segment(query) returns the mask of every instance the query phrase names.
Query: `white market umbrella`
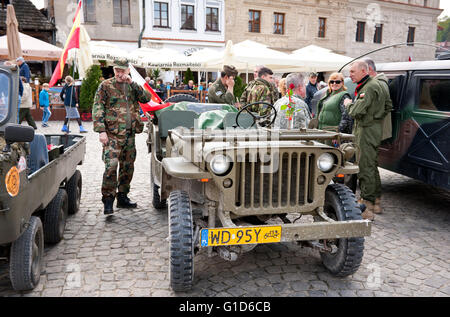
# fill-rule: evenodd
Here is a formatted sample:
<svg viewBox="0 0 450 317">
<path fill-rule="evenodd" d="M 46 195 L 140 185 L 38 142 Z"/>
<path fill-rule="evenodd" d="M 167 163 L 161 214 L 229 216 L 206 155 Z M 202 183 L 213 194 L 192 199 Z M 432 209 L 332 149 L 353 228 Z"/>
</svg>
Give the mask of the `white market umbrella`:
<svg viewBox="0 0 450 317">
<path fill-rule="evenodd" d="M 183 54 L 175 50 L 167 48 L 158 49 L 144 48 L 139 48 L 130 53 L 129 56 L 131 59 L 135 60 L 137 64 L 141 67 L 148 68 L 159 68 L 177 70 L 183 70 L 189 68 L 199 68 L 201 65 L 191 61 Z"/>
<path fill-rule="evenodd" d="M 354 59 L 347 56 L 334 53 L 328 49 L 313 45 L 311 45 L 295 51 L 290 56 L 297 60 L 304 65 L 304 69 L 300 67 L 297 71 L 303 71 L 326 72 L 337 71 L 344 65 Z"/>
<path fill-rule="evenodd" d="M 62 49 L 48 43 L 32 37 L 22 33 L 19 33 L 19 36 L 22 49 L 22 55 L 25 60 L 38 61 L 54 61 L 59 60 L 62 53 Z M 8 52 L 7 35 L 0 37 L 0 59 L 8 59 Z"/>
<path fill-rule="evenodd" d="M 126 51 L 120 48 L 116 45 L 112 43 L 105 41 L 90 41 L 89 44 L 93 60 L 96 61 L 105 60 L 108 64 L 112 65 L 115 61 L 120 59 L 125 58 L 129 59 L 130 63 L 135 64 L 136 61 L 129 58 L 129 53 Z"/>
</svg>

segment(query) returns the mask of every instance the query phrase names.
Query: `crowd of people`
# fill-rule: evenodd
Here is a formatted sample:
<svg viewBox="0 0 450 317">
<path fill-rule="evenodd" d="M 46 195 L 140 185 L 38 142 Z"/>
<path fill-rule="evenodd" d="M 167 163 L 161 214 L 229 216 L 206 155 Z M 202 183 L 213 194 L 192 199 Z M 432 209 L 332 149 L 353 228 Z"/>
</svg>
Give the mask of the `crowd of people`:
<svg viewBox="0 0 450 317">
<path fill-rule="evenodd" d="M 292 73 L 281 79 L 274 78 L 272 70 L 263 66 L 256 67 L 254 71 L 254 80 L 247 85 L 239 100 L 233 95 L 234 80 L 238 74 L 233 66 L 224 66 L 221 76 L 210 88 L 208 94 L 209 103 L 220 103 L 233 105 L 240 109 L 247 106 L 251 107 L 251 112 L 260 112 L 265 102 L 273 105 L 278 114 L 273 127 L 281 129 L 304 129 L 308 128 L 313 118 L 317 120 L 317 127 L 320 129 L 350 134 L 354 134 L 356 138 L 357 156 L 360 171 L 358 176 L 361 192 L 358 202 L 365 205 L 366 209 L 362 214 L 363 219 L 374 220 L 376 214 L 382 213 L 381 202 L 381 183 L 378 168 L 378 151 L 381 141 L 389 137 L 391 133 L 390 114 L 392 107 L 387 78 L 382 74 L 377 74 L 374 61 L 369 58 L 353 62 L 350 66 L 350 79 L 356 86 L 355 92 L 353 96 L 346 90 L 344 74 L 340 73 L 332 73 L 328 78 L 327 85 L 323 88 L 318 81 L 318 74 L 310 73 L 308 77 L 300 73 Z M 318 91 L 327 88 L 319 100 L 314 114 L 312 107 L 312 101 Z"/>
<path fill-rule="evenodd" d="M 360 171 L 358 175 L 361 192 L 360 203 L 367 207 L 362 215 L 364 219 L 374 220 L 375 214 L 381 213 L 381 183 L 377 165 L 378 157 L 378 148 L 383 140 L 391 135 L 391 127 L 384 118 L 389 118 L 392 107 L 387 79 L 383 74 L 378 74 L 373 60 L 366 58 L 353 62 L 350 66 L 350 79 L 357 86 L 353 95 L 349 94 L 343 73 L 331 73 L 324 88 L 318 81 L 318 74 L 291 73 L 284 78 L 276 78 L 272 70 L 264 66 L 257 66 L 254 71 L 254 80 L 248 83 L 239 99 L 234 94 L 235 80 L 238 75 L 237 69 L 230 65 L 225 65 L 218 79 L 206 87 L 208 103 L 230 104 L 239 109 L 249 107 L 251 112 L 262 112 L 265 103 L 271 105 L 277 112 L 274 129 L 307 129 L 314 118 L 319 129 L 354 134 Z M 131 180 L 135 155 L 134 136 L 142 130 L 139 105 L 137 101 L 145 103 L 150 101 L 150 94 L 132 80 L 129 74 L 128 61 L 118 62 L 114 68 L 115 76 L 101 83 L 95 99 L 93 112 L 94 120 L 94 130 L 100 134 L 100 141 L 104 147 L 103 158 L 106 165 L 102 189 L 105 214 L 111 214 L 116 189 L 119 188 L 118 205 L 133 209 L 137 205 L 128 199 L 129 185 Z M 38 129 L 30 113 L 32 106 L 32 89 L 30 85 L 30 70 L 23 58 L 18 58 L 16 62 L 20 69 L 19 98 L 19 122 L 26 120 L 31 127 Z M 61 132 L 68 132 L 67 122 L 71 119 L 77 120 L 81 134 L 87 132 L 83 127 L 78 110 L 78 95 L 72 77 L 67 76 L 60 96 L 66 111 L 66 116 Z M 51 114 L 48 84 L 43 83 L 38 102 L 43 109 L 42 127 L 47 127 Z M 158 92 L 163 100 L 167 97 L 168 88 L 160 78 L 156 82 L 146 77 L 147 84 Z M 113 94 L 115 102 L 124 112 L 124 116 L 113 115 L 105 105 L 112 102 Z M 115 133 L 105 132 L 105 123 L 109 120 L 117 127 Z M 316 107 L 312 109 L 312 101 L 320 90 L 322 94 Z M 184 90 L 194 90 L 194 82 L 190 81 L 184 86 Z M 126 91 L 134 93 L 133 104 L 129 104 Z M 119 177 L 117 178 L 117 168 L 120 161 Z M 128 85 L 132 88 L 127 90 L 121 86 Z M 121 126 L 127 127 L 123 132 Z"/>
</svg>

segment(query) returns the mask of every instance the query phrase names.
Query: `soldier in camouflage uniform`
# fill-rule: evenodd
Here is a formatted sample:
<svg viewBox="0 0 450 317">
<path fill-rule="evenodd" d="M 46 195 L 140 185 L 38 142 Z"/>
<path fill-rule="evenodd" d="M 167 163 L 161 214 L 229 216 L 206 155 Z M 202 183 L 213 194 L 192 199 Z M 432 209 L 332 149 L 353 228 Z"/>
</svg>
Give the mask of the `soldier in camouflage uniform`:
<svg viewBox="0 0 450 317">
<path fill-rule="evenodd" d="M 117 192 L 117 208 L 136 208 L 137 204 L 131 202 L 127 196 L 130 190 L 130 183 L 132 179 L 134 170 L 134 162 L 136 157 L 135 134 L 143 132 L 143 126 L 139 112 L 140 107 L 138 102 L 145 103 L 151 101 L 151 94 L 131 80 L 128 60 L 123 59 L 116 62 L 114 69 L 115 77 L 102 82 L 99 87 L 96 94 L 93 107 L 94 131 L 99 132 L 99 139 L 103 146 L 102 158 L 105 164 L 105 171 L 103 177 L 102 192 L 105 214 L 113 214 L 113 203 Z M 119 174 L 117 179 L 117 170 L 119 166 Z"/>
<path fill-rule="evenodd" d="M 258 77 L 252 84 L 249 88 L 243 99 L 241 96 L 241 105 L 244 106 L 259 101 L 268 103 L 272 105 L 276 102 L 275 91 L 274 93 L 275 86 L 272 84 L 273 80 L 273 72 L 269 69 L 263 66 L 258 73 Z M 257 105 L 252 106 L 251 112 L 260 112 L 260 115 L 265 115 L 267 108 L 257 104 Z"/>
<path fill-rule="evenodd" d="M 235 101 L 234 93 L 233 91 L 235 82 L 234 79 L 238 74 L 237 70 L 232 66 L 225 65 L 221 74 L 221 78 L 217 79 L 209 89 L 208 92 L 208 103 L 213 103 L 234 105 Z"/>
</svg>

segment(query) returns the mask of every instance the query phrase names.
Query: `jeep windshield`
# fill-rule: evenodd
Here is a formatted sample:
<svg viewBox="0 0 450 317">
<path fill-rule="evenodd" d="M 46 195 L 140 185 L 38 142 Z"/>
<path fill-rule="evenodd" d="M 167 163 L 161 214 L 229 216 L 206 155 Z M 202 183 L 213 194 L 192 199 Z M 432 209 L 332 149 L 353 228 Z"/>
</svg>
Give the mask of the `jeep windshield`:
<svg viewBox="0 0 450 317">
<path fill-rule="evenodd" d="M 7 120 L 8 116 L 10 99 L 11 78 L 5 73 L 0 69 L 0 124 L 3 124 L 5 120 Z"/>
</svg>

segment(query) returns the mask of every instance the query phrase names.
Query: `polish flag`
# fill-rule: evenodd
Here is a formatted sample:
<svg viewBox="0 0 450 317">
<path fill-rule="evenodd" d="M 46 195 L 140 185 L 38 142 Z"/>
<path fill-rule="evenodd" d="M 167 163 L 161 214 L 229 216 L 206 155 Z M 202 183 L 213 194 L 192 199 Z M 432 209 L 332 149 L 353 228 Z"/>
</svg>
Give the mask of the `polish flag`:
<svg viewBox="0 0 450 317">
<path fill-rule="evenodd" d="M 150 102 L 145 104 L 141 103 L 140 102 L 141 109 L 142 109 L 144 113 L 149 112 L 153 112 L 167 107 L 171 105 L 170 103 L 164 103 L 154 90 L 153 90 L 145 80 L 137 71 L 131 64 L 130 67 L 130 75 L 133 81 L 140 85 L 141 86 L 151 94 L 152 98 Z"/>
</svg>

